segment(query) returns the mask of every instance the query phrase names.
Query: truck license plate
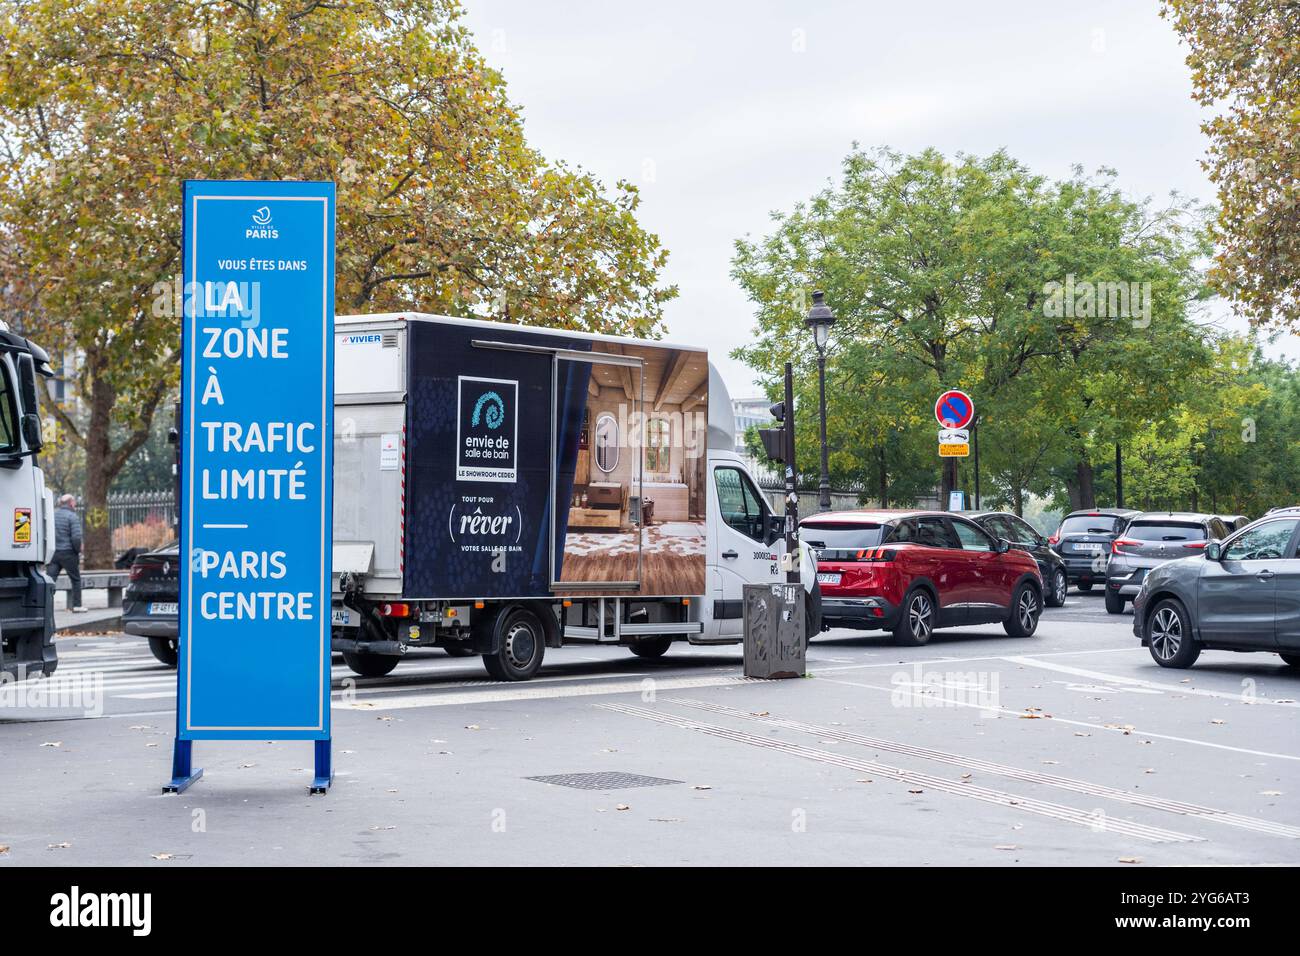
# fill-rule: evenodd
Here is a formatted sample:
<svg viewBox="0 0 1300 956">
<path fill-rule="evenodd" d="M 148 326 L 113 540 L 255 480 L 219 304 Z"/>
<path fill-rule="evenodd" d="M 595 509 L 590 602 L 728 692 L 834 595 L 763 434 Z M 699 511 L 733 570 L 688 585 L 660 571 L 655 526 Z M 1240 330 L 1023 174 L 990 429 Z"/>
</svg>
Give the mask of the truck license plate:
<svg viewBox="0 0 1300 956">
<path fill-rule="evenodd" d="M 150 602 L 147 612 L 151 615 L 178 615 L 178 604 L 171 602 Z"/>
<path fill-rule="evenodd" d="M 331 612 L 331 624 L 334 626 L 353 627 L 358 626 L 359 620 L 356 612 L 349 608 L 334 608 Z"/>
<path fill-rule="evenodd" d="M 841 581 L 841 573 L 818 572 L 817 577 L 818 584 L 839 585 Z"/>
</svg>

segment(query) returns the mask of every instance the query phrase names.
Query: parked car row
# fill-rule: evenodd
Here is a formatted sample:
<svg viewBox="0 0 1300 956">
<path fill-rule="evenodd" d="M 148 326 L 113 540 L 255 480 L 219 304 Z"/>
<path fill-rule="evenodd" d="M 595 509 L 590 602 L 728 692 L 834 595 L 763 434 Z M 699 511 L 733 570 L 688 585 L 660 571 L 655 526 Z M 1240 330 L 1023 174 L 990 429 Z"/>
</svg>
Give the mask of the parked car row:
<svg viewBox="0 0 1300 956">
<path fill-rule="evenodd" d="M 1275 509 L 1254 523 L 1243 516 L 1099 508 L 1067 514 L 1054 536 L 1044 537 L 1017 515 L 992 511 L 863 510 L 813 515 L 800 523 L 801 539 L 815 552 L 824 626 L 891 631 L 896 643 L 915 647 L 928 643 L 935 629 L 999 622 L 1010 636 L 1033 636 L 1044 606 L 1062 607 L 1071 583 L 1084 591 L 1104 583 L 1106 610 L 1118 614 L 1133 601 L 1134 632 L 1161 667 L 1189 667 L 1204 649 L 1277 652 L 1288 665 L 1300 666 L 1300 506 Z M 123 608 L 124 631 L 146 638 L 159 661 L 174 666 L 177 658 L 178 606 L 178 547 L 174 545 L 135 557 Z"/>
</svg>

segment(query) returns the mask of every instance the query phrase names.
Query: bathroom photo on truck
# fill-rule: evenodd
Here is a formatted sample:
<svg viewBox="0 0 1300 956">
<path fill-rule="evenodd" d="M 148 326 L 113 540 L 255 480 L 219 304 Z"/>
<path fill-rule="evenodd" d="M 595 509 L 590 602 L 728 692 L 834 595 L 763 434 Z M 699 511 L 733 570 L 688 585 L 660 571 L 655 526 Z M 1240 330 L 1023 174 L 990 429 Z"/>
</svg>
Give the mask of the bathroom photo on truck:
<svg viewBox="0 0 1300 956">
<path fill-rule="evenodd" d="M 708 361 L 704 351 L 446 322 L 412 322 L 408 324 L 409 371 L 404 595 L 421 598 L 512 598 L 586 594 L 695 595 L 705 592 L 704 462 L 706 453 Z"/>
</svg>

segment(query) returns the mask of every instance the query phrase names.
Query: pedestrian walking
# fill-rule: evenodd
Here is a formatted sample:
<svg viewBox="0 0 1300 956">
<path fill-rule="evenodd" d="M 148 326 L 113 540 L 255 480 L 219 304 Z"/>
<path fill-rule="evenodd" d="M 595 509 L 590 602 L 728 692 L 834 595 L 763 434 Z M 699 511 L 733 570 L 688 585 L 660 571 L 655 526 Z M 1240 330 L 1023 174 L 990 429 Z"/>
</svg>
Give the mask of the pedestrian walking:
<svg viewBox="0 0 1300 956">
<path fill-rule="evenodd" d="M 67 606 L 75 613 L 85 612 L 86 608 L 82 604 L 82 595 L 80 561 L 82 546 L 82 527 L 80 518 L 76 511 L 76 498 L 69 493 L 60 497 L 54 516 L 55 534 L 55 551 L 52 559 L 46 567 L 47 573 L 56 584 L 60 573 L 66 570 L 72 586 Z"/>
</svg>

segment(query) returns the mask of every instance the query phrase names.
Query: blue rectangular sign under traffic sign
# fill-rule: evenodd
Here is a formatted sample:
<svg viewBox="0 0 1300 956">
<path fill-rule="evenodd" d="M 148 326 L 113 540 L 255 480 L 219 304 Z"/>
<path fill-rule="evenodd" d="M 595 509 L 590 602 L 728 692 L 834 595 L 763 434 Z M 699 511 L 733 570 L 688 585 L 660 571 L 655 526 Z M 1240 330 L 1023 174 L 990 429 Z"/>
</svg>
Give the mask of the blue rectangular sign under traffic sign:
<svg viewBox="0 0 1300 956">
<path fill-rule="evenodd" d="M 335 188 L 331 182 L 189 182 L 184 187 L 184 293 L 182 399 L 180 606 L 177 754 L 172 790 L 183 789 L 190 777 L 188 742 L 201 739 L 329 739 L 329 719 Z"/>
</svg>

